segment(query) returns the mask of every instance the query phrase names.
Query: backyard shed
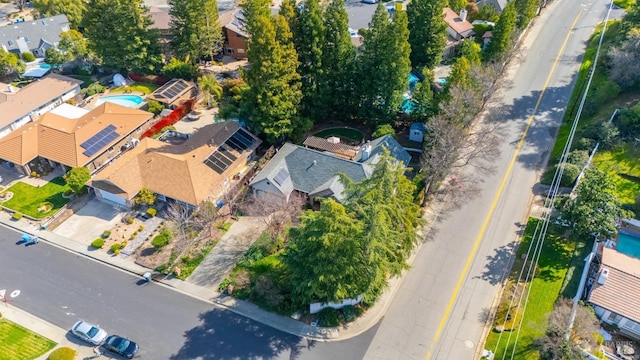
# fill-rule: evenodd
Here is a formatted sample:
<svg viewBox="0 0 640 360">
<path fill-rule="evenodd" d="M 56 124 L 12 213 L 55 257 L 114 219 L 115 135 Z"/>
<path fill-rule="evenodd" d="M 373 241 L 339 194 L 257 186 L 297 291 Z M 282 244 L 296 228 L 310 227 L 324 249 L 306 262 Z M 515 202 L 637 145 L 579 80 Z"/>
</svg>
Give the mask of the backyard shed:
<svg viewBox="0 0 640 360">
<path fill-rule="evenodd" d="M 410 141 L 421 142 L 423 141 L 426 128 L 425 124 L 424 123 L 414 122 L 410 127 L 409 135 L 409 139 Z"/>
</svg>

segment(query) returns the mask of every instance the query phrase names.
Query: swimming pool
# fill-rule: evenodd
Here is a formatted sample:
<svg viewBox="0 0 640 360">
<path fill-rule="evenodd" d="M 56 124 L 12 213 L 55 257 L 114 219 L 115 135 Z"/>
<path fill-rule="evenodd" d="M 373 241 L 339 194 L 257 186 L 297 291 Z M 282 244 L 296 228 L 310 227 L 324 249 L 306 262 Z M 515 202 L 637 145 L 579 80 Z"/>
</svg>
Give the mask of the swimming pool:
<svg viewBox="0 0 640 360">
<path fill-rule="evenodd" d="M 117 104 L 122 106 L 129 107 L 137 107 L 142 103 L 143 99 L 141 96 L 135 95 L 116 95 L 112 96 L 108 96 L 99 98 L 96 102 L 96 106 L 98 106 L 105 102 L 109 102 Z"/>
<path fill-rule="evenodd" d="M 618 236 L 618 242 L 616 250 L 629 256 L 637 258 L 640 258 L 640 238 L 626 233 L 626 232 L 621 231 Z"/>
<path fill-rule="evenodd" d="M 47 64 L 41 64 L 38 66 L 42 69 L 51 69 L 51 65 Z"/>
</svg>

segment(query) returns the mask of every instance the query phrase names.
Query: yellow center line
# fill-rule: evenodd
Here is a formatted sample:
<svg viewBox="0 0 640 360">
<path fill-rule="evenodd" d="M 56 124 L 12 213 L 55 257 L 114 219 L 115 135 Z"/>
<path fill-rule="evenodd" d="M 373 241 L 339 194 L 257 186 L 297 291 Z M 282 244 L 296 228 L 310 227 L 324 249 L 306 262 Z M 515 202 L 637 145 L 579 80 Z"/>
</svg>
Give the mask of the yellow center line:
<svg viewBox="0 0 640 360">
<path fill-rule="evenodd" d="M 496 194 L 493 200 L 488 213 L 484 221 L 477 237 L 473 244 L 471 252 L 467 258 L 465 265 L 458 279 L 452 295 L 448 303 L 428 351 L 426 355 L 427 360 L 431 358 L 433 350 L 441 335 L 464 281 L 468 274 L 469 270 L 477 251 L 486 231 L 487 227 L 513 169 L 516 160 L 522 147 L 533 120 L 553 74 L 562 55 L 574 28 L 582 12 L 580 11 L 573 22 L 555 59 L 535 105 L 534 110 L 528 119 L 524 132 L 523 132 Z"/>
</svg>

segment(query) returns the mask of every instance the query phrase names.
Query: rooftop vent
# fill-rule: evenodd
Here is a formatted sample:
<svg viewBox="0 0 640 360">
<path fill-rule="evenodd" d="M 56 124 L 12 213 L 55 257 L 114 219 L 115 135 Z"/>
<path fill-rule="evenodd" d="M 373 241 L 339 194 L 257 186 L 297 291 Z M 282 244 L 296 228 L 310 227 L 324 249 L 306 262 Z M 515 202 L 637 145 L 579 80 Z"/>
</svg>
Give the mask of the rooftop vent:
<svg viewBox="0 0 640 360">
<path fill-rule="evenodd" d="M 603 285 L 605 284 L 608 278 L 609 273 L 609 269 L 605 268 L 603 268 L 599 274 L 597 281 L 598 284 Z"/>
</svg>

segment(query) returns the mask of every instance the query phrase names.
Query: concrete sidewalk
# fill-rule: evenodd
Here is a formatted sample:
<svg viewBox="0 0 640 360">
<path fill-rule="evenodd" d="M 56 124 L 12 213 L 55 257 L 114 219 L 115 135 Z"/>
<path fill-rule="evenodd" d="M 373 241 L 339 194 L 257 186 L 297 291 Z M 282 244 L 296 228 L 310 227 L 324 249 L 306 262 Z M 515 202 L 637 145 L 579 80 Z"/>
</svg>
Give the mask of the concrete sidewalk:
<svg viewBox="0 0 640 360">
<path fill-rule="evenodd" d="M 351 323 L 337 328 L 323 328 L 315 327 L 293 319 L 263 310 L 251 303 L 233 298 L 217 291 L 217 286 L 231 270 L 234 264 L 230 261 L 242 255 L 239 248 L 248 248 L 256 237 L 256 224 L 241 219 L 233 224 L 227 233 L 223 236 L 218 245 L 222 245 L 217 252 L 230 252 L 224 256 L 224 267 L 212 258 L 205 261 L 203 269 L 193 273 L 191 281 L 184 281 L 171 277 L 155 282 L 158 284 L 217 306 L 225 308 L 235 313 L 287 333 L 318 341 L 332 341 L 343 340 L 354 337 L 366 331 L 372 327 L 381 319 L 398 287 L 400 279 L 395 278 L 390 281 L 389 288 L 382 296 L 377 303 L 362 316 Z M 0 216 L 0 224 L 18 231 L 38 236 L 40 240 L 65 250 L 79 254 L 104 264 L 141 277 L 146 272 L 151 270 L 119 256 L 112 256 L 102 251 L 92 250 L 89 245 L 40 229 L 34 224 L 30 224 L 24 219 L 17 221 L 12 220 L 7 212 L 1 211 Z M 251 234 L 252 242 L 243 241 L 241 245 L 232 243 L 245 236 Z M 23 312 L 26 321 L 37 323 L 38 319 Z M 216 268 L 219 273 L 209 274 L 213 280 L 205 279 L 209 268 L 212 272 Z M 41 326 L 52 326 L 50 323 Z M 232 251 L 235 245 L 237 251 Z M 21 315 L 18 311 L 18 320 Z"/>
</svg>

